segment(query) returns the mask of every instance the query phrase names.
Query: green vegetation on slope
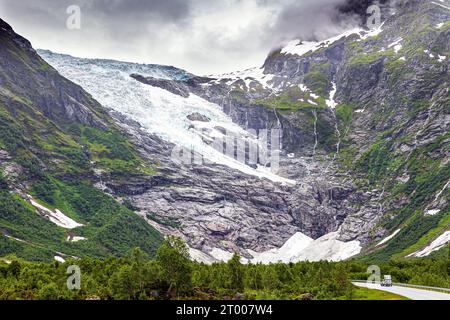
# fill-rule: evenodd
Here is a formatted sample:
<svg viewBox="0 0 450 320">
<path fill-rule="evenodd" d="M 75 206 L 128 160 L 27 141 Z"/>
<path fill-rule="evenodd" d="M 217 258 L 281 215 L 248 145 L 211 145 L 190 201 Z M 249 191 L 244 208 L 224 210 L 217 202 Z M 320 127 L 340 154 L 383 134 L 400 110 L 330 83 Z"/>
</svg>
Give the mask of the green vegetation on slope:
<svg viewBox="0 0 450 320">
<path fill-rule="evenodd" d="M 208 265 L 190 261 L 187 246 L 177 238 L 169 237 L 158 250 L 155 259 L 150 259 L 140 250 L 136 249 L 127 257 L 102 260 L 85 259 L 68 261 L 63 264 L 56 262 L 48 264 L 18 261 L 13 257 L 5 257 L 11 264 L 0 264 L 0 299 L 84 299 L 88 298 L 137 300 L 158 299 L 198 299 L 205 300 L 242 298 L 262 300 L 266 299 L 309 300 L 313 299 L 320 300 L 324 299 L 339 300 L 345 299 L 364 300 L 376 299 L 389 300 L 402 298 L 391 294 L 354 287 L 350 281 L 356 279 L 367 279 L 367 264 L 355 261 L 334 263 L 330 262 L 305 262 L 285 264 L 280 263 L 268 265 L 242 264 L 237 254 L 227 263 L 219 263 Z M 416 260 L 407 262 L 392 262 L 380 266 L 383 274 L 391 274 L 395 282 L 411 283 L 443 287 L 448 287 L 450 277 L 449 260 L 444 258 Z M 81 272 L 81 290 L 69 291 L 66 286 L 67 275 L 66 268 L 73 264 L 79 265 Z"/>
<path fill-rule="evenodd" d="M 67 241 L 68 231 L 39 216 L 36 211 L 29 203 L 5 190 L 0 191 L 0 232 L 27 242 L 19 242 L 13 239 L 3 239 L 0 249 L 0 256 L 14 253 L 19 257 L 30 260 L 52 261 L 53 256 L 49 256 L 48 251 L 58 252 L 79 257 L 96 257 L 121 256 L 130 252 L 132 248 L 138 247 L 148 254 L 153 255 L 162 241 L 161 235 L 136 214 L 92 186 L 89 182 L 80 181 L 76 184 L 69 185 L 53 179 L 46 182 L 40 181 L 38 187 L 34 189 L 34 195 L 42 204 L 51 209 L 56 207 L 84 226 L 71 230 L 70 233 L 87 238 L 87 240 L 72 243 Z M 33 247 L 32 254 L 29 254 L 29 247 Z M 40 250 L 42 254 L 35 253 Z"/>
</svg>

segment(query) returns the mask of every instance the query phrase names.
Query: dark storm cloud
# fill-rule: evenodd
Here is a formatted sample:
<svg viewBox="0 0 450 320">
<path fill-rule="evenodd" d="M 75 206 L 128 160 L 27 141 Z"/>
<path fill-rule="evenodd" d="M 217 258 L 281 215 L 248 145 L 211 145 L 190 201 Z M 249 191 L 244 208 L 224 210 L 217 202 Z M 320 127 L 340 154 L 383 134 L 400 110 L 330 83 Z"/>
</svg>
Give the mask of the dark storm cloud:
<svg viewBox="0 0 450 320">
<path fill-rule="evenodd" d="M 6 0 L 0 0 L 0 8 L 1 12 L 9 15 L 28 18 L 29 23 L 37 23 L 41 26 L 54 26 L 59 25 L 67 19 L 66 10 L 70 5 L 76 5 L 80 6 L 83 15 L 83 19 L 88 25 L 92 24 L 101 25 L 108 27 L 120 26 L 125 29 L 137 29 L 144 24 L 150 19 L 164 23 L 176 23 L 184 21 L 189 18 L 190 8 L 190 1 L 186 0 L 172 0 L 168 1 L 154 0 L 61 0 L 57 1 L 53 0 L 38 0 L 28 1 Z"/>
<path fill-rule="evenodd" d="M 160 28 L 164 28 L 170 25 L 180 25 L 189 23 L 190 11 L 190 1 L 186 0 L 173 0 L 169 1 L 153 0 L 90 0 L 80 7 L 86 19 L 86 28 L 102 28 L 108 32 L 110 37 L 120 40 L 124 40 L 128 39 L 132 40 L 141 37 L 145 33 L 148 38 L 152 38 L 152 34 L 158 32 Z"/>
<path fill-rule="evenodd" d="M 303 40 L 320 40 L 338 33 L 343 29 L 348 28 L 350 24 L 356 24 L 357 21 L 353 15 L 344 17 L 339 12 L 338 7 L 346 3 L 346 0 L 306 0 L 299 2 L 295 2 L 290 5 L 284 7 L 278 17 L 276 22 L 268 36 L 272 39 L 270 41 L 275 45 L 281 42 L 291 40 L 294 38 L 300 38 Z"/>
<path fill-rule="evenodd" d="M 190 8 L 190 2 L 185 0 L 174 0 L 170 1 L 152 0 L 93 0 L 87 2 L 86 7 L 94 13 L 103 14 L 112 17 L 125 17 L 146 16 L 148 15 L 157 17 L 161 19 L 166 19 L 172 21 L 185 19 L 188 15 Z"/>
<path fill-rule="evenodd" d="M 284 6 L 271 30 L 267 33 L 268 39 L 275 46 L 280 43 L 296 38 L 308 41 L 313 41 L 322 40 L 340 33 L 352 27 L 364 25 L 368 16 L 367 11 L 368 7 L 375 4 L 385 9 L 388 5 L 395 6 L 396 0 L 304 0 L 302 1 L 295 1 L 288 5 Z"/>
<path fill-rule="evenodd" d="M 30 1 L 0 0 L 0 15 L 18 32 L 30 40 L 34 46 L 59 52 L 85 57 L 109 58 L 137 62 L 165 64 L 174 65 L 201 74 L 233 71 L 262 64 L 268 53 L 286 41 L 298 38 L 305 40 L 319 40 L 339 33 L 358 22 L 355 12 L 365 10 L 361 0 L 36 0 Z M 70 30 L 66 28 L 67 15 L 66 10 L 69 5 L 79 5 L 81 9 L 81 30 Z"/>
</svg>

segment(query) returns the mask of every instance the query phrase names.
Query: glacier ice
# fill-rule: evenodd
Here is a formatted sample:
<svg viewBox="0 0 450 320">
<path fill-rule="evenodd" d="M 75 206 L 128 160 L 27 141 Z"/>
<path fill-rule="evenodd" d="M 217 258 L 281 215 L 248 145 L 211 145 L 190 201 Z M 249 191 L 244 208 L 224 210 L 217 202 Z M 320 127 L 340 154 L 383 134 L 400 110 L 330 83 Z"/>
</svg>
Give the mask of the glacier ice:
<svg viewBox="0 0 450 320">
<path fill-rule="evenodd" d="M 162 79 L 181 80 L 191 77 L 187 72 L 171 67 L 152 65 L 146 65 L 108 60 L 76 58 L 68 55 L 57 54 L 44 50 L 39 50 L 38 53 L 64 76 L 81 86 L 105 107 L 119 112 L 140 123 L 146 131 L 174 144 L 190 150 L 194 150 L 208 160 L 214 163 L 224 165 L 242 172 L 246 174 L 268 179 L 277 182 L 295 185 L 295 181 L 280 176 L 262 166 L 253 168 L 229 156 L 209 145 L 204 143 L 202 135 L 196 130 L 192 130 L 192 124 L 186 117 L 197 112 L 211 119 L 209 126 L 217 126 L 224 128 L 234 136 L 253 141 L 257 138 L 233 122 L 230 117 L 224 113 L 219 105 L 211 103 L 196 95 L 192 94 L 186 98 L 171 93 L 163 89 L 146 85 L 135 80 L 129 75 L 137 73 L 145 77 L 150 77 Z M 212 132 L 217 134 L 217 130 Z"/>
</svg>

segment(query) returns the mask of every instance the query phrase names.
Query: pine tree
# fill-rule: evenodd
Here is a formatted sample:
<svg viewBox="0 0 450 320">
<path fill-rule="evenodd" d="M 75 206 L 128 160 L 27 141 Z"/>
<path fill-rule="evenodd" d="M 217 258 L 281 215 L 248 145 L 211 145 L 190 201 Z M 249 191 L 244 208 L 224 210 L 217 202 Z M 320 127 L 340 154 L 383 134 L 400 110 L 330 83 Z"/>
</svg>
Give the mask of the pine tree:
<svg viewBox="0 0 450 320">
<path fill-rule="evenodd" d="M 238 291 L 239 292 L 243 292 L 244 290 L 244 270 L 243 266 L 240 261 L 240 259 L 241 259 L 239 254 L 235 253 L 232 258 L 227 264 L 228 268 L 230 285 L 230 288 Z"/>
<path fill-rule="evenodd" d="M 169 289 L 169 293 L 173 295 L 177 295 L 185 293 L 192 289 L 192 268 L 188 248 L 182 240 L 173 236 L 168 236 L 157 252 L 156 259 L 162 270 L 162 278 L 167 282 Z"/>
</svg>

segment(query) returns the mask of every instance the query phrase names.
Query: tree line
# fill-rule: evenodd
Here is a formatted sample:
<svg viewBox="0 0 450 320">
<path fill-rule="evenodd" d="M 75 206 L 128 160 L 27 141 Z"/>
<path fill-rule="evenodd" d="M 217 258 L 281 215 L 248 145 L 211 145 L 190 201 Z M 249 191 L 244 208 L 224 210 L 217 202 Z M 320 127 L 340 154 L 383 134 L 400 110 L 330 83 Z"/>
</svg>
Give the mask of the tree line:
<svg viewBox="0 0 450 320">
<path fill-rule="evenodd" d="M 68 260 L 64 263 L 33 263 L 15 260 L 8 263 L 0 263 L 0 299 L 75 299 L 79 300 L 92 299 L 137 300 L 164 299 L 285 299 L 289 300 L 332 299 L 358 299 L 358 289 L 351 284 L 352 279 L 367 279 L 367 264 L 358 261 L 330 262 L 323 261 L 319 262 L 279 263 L 267 265 L 259 264 L 243 264 L 237 253 L 226 263 L 215 263 L 210 265 L 191 261 L 187 246 L 178 238 L 168 237 L 158 250 L 154 258 L 148 257 L 146 253 L 136 248 L 129 256 L 121 258 Z M 409 261 L 393 261 L 380 267 L 392 276 L 394 281 L 444 287 L 450 287 L 450 269 L 448 256 L 432 259 L 420 259 Z M 79 290 L 69 290 L 67 286 L 67 268 L 71 265 L 78 265 L 81 271 L 81 286 Z"/>
</svg>

